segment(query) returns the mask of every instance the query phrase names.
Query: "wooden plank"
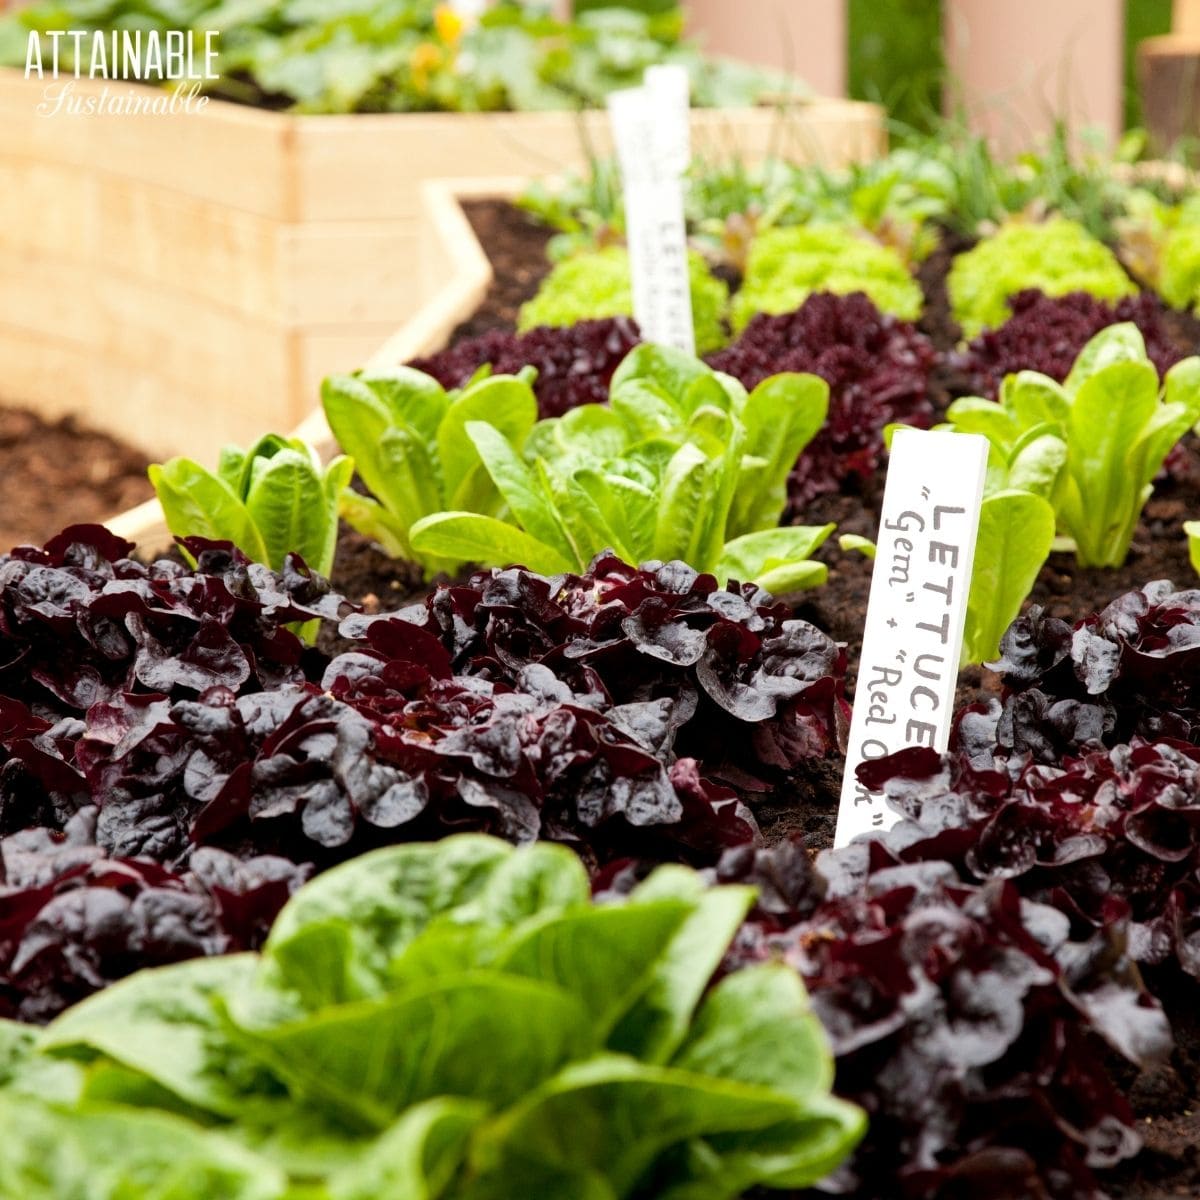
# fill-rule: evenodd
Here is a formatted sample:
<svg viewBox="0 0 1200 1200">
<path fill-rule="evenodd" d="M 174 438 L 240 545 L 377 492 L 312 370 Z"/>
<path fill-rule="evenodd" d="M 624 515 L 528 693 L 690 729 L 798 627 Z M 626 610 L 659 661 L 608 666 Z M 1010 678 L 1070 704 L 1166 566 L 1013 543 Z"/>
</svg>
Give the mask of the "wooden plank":
<svg viewBox="0 0 1200 1200">
<path fill-rule="evenodd" d="M 285 286 L 278 315 L 283 324 L 298 327 L 339 324 L 344 326 L 387 325 L 393 328 L 419 308 L 422 298 L 416 271 L 419 258 L 419 222 L 414 217 L 385 221 L 336 221 L 300 223 L 280 227 L 280 270 Z"/>
<path fill-rule="evenodd" d="M 0 325 L 0 360 L 6 364 L 4 395 L 6 403 L 28 407 L 49 421 L 72 415 L 97 428 L 108 429 L 145 454 L 148 462 L 181 453 L 193 453 L 195 425 L 187 420 L 178 420 L 162 402 L 162 383 L 137 366 L 114 359 L 99 359 L 90 349 L 51 337 Z"/>
<path fill-rule="evenodd" d="M 99 101 L 107 87 L 109 96 L 157 96 L 159 91 L 142 86 L 83 80 L 52 83 L 26 78 L 20 68 L 0 68 L 0 152 L 92 171 L 100 170 L 278 220 L 289 218 L 293 199 L 291 151 L 295 118 L 212 100 L 202 111 L 169 115 L 107 113 L 38 115 L 48 88 L 58 89 L 70 82 L 75 99 Z"/>
<path fill-rule="evenodd" d="M 82 281 L 92 271 L 98 281 L 114 271 L 143 278 L 148 300 L 161 288 L 194 296 L 259 319 L 280 319 L 293 299 L 281 273 L 280 225 L 273 220 L 147 183 L 134 184 L 120 177 L 52 162 L 0 155 L 0 249 L 55 254 L 69 252 Z"/>
<path fill-rule="evenodd" d="M 64 396 L 89 422 L 110 427 L 139 444 L 158 445 L 178 425 L 178 443 L 200 457 L 212 457 L 225 441 L 251 439 L 270 427 L 288 427 L 305 401 L 298 399 L 287 331 L 165 290 L 148 303 L 143 280 L 114 273 L 100 282 L 80 279 L 70 258 L 15 251 L 0 257 L 0 323 L 6 337 L 6 376 L 16 376 L 21 400 L 60 413 Z M 121 368 L 121 381 L 104 388 L 91 381 L 81 388 L 76 374 L 65 380 L 56 375 L 52 357 L 56 346 L 71 363 L 83 356 L 102 380 L 108 367 Z M 43 282 L 37 289 L 28 285 L 32 278 Z"/>
<path fill-rule="evenodd" d="M 303 119 L 296 127 L 297 217 L 303 220 L 355 219 L 370 220 L 388 216 L 415 216 L 419 209 L 417 186 L 421 180 L 544 174 L 584 168 L 590 150 L 605 156 L 612 150 L 606 114 L 594 111 L 586 113 L 554 112 L 489 114 L 432 114 L 335 116 Z M 771 150 L 781 148 L 800 161 L 820 160 L 835 165 L 876 155 L 885 139 L 882 111 L 875 106 L 855 101 L 819 100 L 778 108 L 693 111 L 694 148 L 701 155 L 736 154 L 748 163 L 760 160 Z"/>
<path fill-rule="evenodd" d="M 1188 35 L 1200 36 L 1200 0 L 1173 0 L 1172 11 L 1172 23 L 1171 28 L 1173 33 Z"/>
</svg>

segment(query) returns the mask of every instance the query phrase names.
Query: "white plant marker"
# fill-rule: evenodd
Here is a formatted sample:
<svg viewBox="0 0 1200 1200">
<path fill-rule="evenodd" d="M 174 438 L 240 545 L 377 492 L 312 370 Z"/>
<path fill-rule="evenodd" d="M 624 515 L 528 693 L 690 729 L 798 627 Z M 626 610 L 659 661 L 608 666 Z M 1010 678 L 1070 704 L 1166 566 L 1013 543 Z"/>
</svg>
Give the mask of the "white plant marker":
<svg viewBox="0 0 1200 1200">
<path fill-rule="evenodd" d="M 871 793 L 854 777 L 858 764 L 913 746 L 927 746 L 943 753 L 948 744 L 987 463 L 988 443 L 981 435 L 899 429 L 893 436 L 863 640 L 834 845 L 842 846 L 861 833 L 886 830 L 899 818 L 880 793 Z"/>
<path fill-rule="evenodd" d="M 683 198 L 683 176 L 690 161 L 690 135 L 688 117 L 689 80 L 685 68 L 663 64 L 646 70 L 642 87 L 613 92 L 608 98 L 608 109 L 623 183 L 634 314 L 645 339 L 695 354 Z"/>
</svg>

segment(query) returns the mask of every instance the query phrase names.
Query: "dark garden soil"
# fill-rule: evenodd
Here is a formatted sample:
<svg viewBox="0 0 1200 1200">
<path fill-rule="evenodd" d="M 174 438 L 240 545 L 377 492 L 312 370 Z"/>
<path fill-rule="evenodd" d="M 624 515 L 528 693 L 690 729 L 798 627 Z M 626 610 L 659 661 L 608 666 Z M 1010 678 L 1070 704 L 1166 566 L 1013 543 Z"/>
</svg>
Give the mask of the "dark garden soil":
<svg viewBox="0 0 1200 1200">
<path fill-rule="evenodd" d="M 1177 975 L 1151 980 L 1170 1013 L 1178 1044 L 1171 1063 L 1141 1074 L 1114 1062 L 1114 1072 L 1126 1088 L 1142 1124 L 1146 1150 L 1120 1170 L 1106 1173 L 1105 1185 L 1113 1200 L 1170 1200 L 1200 1196 L 1200 1014 L 1194 980 Z M 1144 512 L 1127 564 L 1117 570 L 1081 570 L 1067 554 L 1052 555 L 1030 600 L 1066 620 L 1077 621 L 1127 591 L 1164 577 L 1184 587 L 1194 578 L 1181 521 L 1200 514 L 1200 442 L 1190 437 Z M 477 201 L 466 204 L 467 214 L 495 268 L 495 280 L 479 310 L 455 332 L 454 341 L 498 327 L 512 328 L 519 306 L 533 294 L 548 268 L 543 252 L 549 234 L 505 202 Z M 872 565 L 859 553 L 842 552 L 833 539 L 819 553 L 831 568 L 826 586 L 793 599 L 796 612 L 846 644 L 852 692 Z M 828 759 L 754 807 L 765 835 L 772 840 L 800 831 L 813 849 L 831 845 L 841 774 L 841 762 Z M 352 533 L 342 540 L 335 580 L 341 591 L 372 609 L 391 609 L 418 599 L 426 589 L 410 567 L 393 562 Z M 917 272 L 927 300 L 920 326 L 943 352 L 953 348 L 961 335 L 950 314 L 944 279 L 954 255 L 971 244 L 948 234 Z M 876 536 L 883 481 L 881 475 L 861 491 L 820 497 L 803 516 L 806 524 L 837 523 L 838 532 Z M 960 679 L 959 703 L 966 703 L 998 693 L 998 678 L 984 668 L 971 668 Z M 931 398 L 939 411 L 965 388 L 961 376 L 949 365 L 939 367 L 931 382 Z M 1188 314 L 1171 314 L 1170 332 L 1187 354 L 1200 349 L 1200 322 Z"/>
<path fill-rule="evenodd" d="M 33 412 L 18 408 L 0 408 L 0 547 L 6 550 L 21 543 L 41 544 L 68 525 L 100 521 L 149 499 L 153 493 L 146 475 L 146 456 L 108 435 L 78 424 L 71 416 L 49 423 Z"/>
<path fill-rule="evenodd" d="M 493 266 L 494 279 L 482 304 L 472 316 L 455 329 L 451 343 L 498 328 L 515 327 L 519 307 L 535 294 L 542 279 L 550 270 L 544 249 L 554 233 L 508 202 L 495 200 L 464 201 L 463 208 Z"/>
</svg>

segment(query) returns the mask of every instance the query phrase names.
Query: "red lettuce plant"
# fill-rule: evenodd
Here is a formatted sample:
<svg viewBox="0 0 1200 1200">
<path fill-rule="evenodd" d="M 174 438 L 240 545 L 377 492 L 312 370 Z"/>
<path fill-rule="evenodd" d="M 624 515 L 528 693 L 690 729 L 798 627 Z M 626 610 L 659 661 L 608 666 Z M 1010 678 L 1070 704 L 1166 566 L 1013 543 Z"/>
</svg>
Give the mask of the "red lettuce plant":
<svg viewBox="0 0 1200 1200">
<path fill-rule="evenodd" d="M 582 404 L 606 402 L 612 374 L 630 349 L 641 340 L 636 323 L 627 316 L 583 321 L 564 327 L 538 326 L 521 335 L 497 329 L 462 341 L 437 354 L 413 360 L 409 365 L 436 378 L 446 389 L 464 387 L 482 366 L 489 366 L 493 374 L 516 374 L 528 365 L 537 368 L 537 377 L 533 385 L 541 418 L 556 417 Z"/>
<path fill-rule="evenodd" d="M 1103 329 L 1122 322 L 1134 322 L 1145 339 L 1147 355 L 1162 376 L 1186 355 L 1173 343 L 1162 301 L 1149 292 L 1119 299 L 1112 305 L 1085 292 L 1073 292 L 1053 298 L 1036 289 L 1026 289 L 1009 298 L 1012 316 L 999 327 L 981 332 L 953 362 L 966 375 L 965 392 L 996 400 L 1003 377 L 1021 370 L 1033 370 L 1063 383 L 1087 341 Z"/>
<path fill-rule="evenodd" d="M 1079 923 L 1100 931 L 1116 922 L 1129 922 L 1129 956 L 1148 967 L 1171 962 L 1200 979 L 1200 748 L 1170 740 L 1148 742 L 1136 737 L 1131 743 L 1066 759 L 1060 767 L 1031 763 L 1027 757 L 997 759 L 992 769 L 963 757 L 942 758 L 932 752 L 909 751 L 869 764 L 860 774 L 874 789 L 883 789 L 907 820 L 883 838 L 883 847 L 899 861 L 943 860 L 952 862 L 962 878 L 973 881 L 1011 879 L 1024 897 L 1056 905 Z"/>
<path fill-rule="evenodd" d="M 778 316 L 757 314 L 735 342 L 707 360 L 714 368 L 738 378 L 748 389 L 777 372 L 813 372 L 830 385 L 829 413 L 825 425 L 801 455 L 789 483 L 790 516 L 802 515 L 806 502 L 821 494 L 838 490 L 847 479 L 867 480 L 876 470 L 883 452 L 883 428 L 894 421 L 927 429 L 934 415 L 927 390 L 936 355 L 931 342 L 910 323 L 881 313 L 864 294 L 837 295 L 820 293 L 808 297 L 796 311 Z"/>
<path fill-rule="evenodd" d="M 195 957 L 258 948 L 282 906 L 312 871 L 284 859 L 260 856 L 243 861 L 214 847 L 194 850 L 187 865 L 171 869 L 145 858 L 131 859 L 110 856 L 97 843 L 97 810 L 88 806 L 71 818 L 60 833 L 37 827 L 0 839 L 0 1016 L 43 1023 L 79 999 L 136 970 Z"/>
<path fill-rule="evenodd" d="M 437 589 L 420 608 L 402 614 L 437 636 L 456 671 L 512 685 L 531 663 L 545 667 L 577 692 L 601 691 L 615 705 L 671 701 L 673 713 L 664 748 L 701 760 L 705 773 L 752 786 L 765 774 L 790 771 L 837 750 L 849 715 L 843 692 L 845 649 L 754 586 L 731 584 L 724 588 L 679 562 L 637 569 L 610 555 L 600 555 L 584 575 L 540 576 L 520 568 L 477 573 L 467 585 Z M 350 617 L 341 628 L 352 634 L 382 620 L 395 626 L 396 619 Z"/>
<path fill-rule="evenodd" d="M 1039 761 L 1052 763 L 1077 750 L 1097 745 L 1116 746 L 1138 735 L 1151 739 L 1167 737 L 1200 743 L 1200 589 L 1176 590 L 1168 581 L 1157 581 L 1120 597 L 1073 628 L 1035 606 L 1013 624 L 1000 642 L 1001 656 L 996 665 L 1006 689 L 996 739 L 1005 751 L 1032 753 Z"/>
<path fill-rule="evenodd" d="M 184 545 L 199 563 L 194 571 L 176 561 L 163 560 L 147 565 L 129 558 L 134 546 L 99 526 L 73 526 L 39 549 L 23 546 L 0 558 L 0 694 L 27 703 L 38 715 L 54 718 L 76 714 L 126 691 L 160 692 L 174 696 L 193 695 L 218 685 L 240 693 L 305 679 L 303 643 L 285 626 L 318 618 L 335 618 L 349 609 L 297 556 L 289 556 L 281 574 L 251 562 L 227 544 L 189 538 Z"/>
<path fill-rule="evenodd" d="M 867 1109 L 872 1134 L 828 1185 L 840 1194 L 925 1200 L 975 1191 L 1000 1200 L 1094 1200 L 1099 1194 L 1092 1168 L 1112 1167 L 1140 1146 L 1131 1111 L 1105 1070 L 1101 1044 L 1138 1063 L 1165 1055 L 1171 1041 L 1163 1013 L 1141 990 L 1111 930 L 1075 932 L 1069 917 L 1055 908 L 1022 899 L 1015 884 L 1001 879 L 981 884 L 963 880 L 953 865 L 933 858 L 907 864 L 876 841 L 824 853 L 813 870 L 801 844 L 794 842 L 769 850 L 732 850 L 712 874 L 723 881 L 751 881 L 763 888 L 758 908 L 742 929 L 724 963 L 726 970 L 778 958 L 800 971 L 837 1057 L 836 1091 Z"/>
</svg>

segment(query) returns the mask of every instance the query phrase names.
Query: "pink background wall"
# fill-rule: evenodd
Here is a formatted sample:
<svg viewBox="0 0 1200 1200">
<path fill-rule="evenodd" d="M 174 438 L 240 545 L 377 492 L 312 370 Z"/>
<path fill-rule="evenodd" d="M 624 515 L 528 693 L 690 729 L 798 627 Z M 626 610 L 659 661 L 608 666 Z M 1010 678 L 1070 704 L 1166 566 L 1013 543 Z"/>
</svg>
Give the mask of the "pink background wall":
<svg viewBox="0 0 1200 1200">
<path fill-rule="evenodd" d="M 686 0 L 690 29 L 702 37 L 710 50 L 748 61 L 797 73 L 819 94 L 838 96 L 844 94 L 846 83 L 846 6 L 844 0 Z"/>
<path fill-rule="evenodd" d="M 1074 127 L 1099 126 L 1115 137 L 1121 129 L 1122 103 L 1123 0 L 946 0 L 944 31 L 949 72 L 957 81 L 974 127 L 995 136 L 1001 146 L 1012 149 L 1050 131 L 1055 112 L 1068 117 Z"/>
</svg>

